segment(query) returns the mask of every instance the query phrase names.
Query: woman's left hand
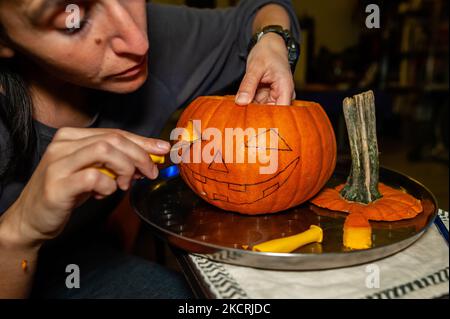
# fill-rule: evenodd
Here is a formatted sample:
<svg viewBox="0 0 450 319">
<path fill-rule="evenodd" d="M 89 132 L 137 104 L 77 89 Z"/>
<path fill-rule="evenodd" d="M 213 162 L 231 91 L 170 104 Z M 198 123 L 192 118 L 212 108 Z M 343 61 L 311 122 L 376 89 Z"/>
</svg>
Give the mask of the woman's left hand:
<svg viewBox="0 0 450 319">
<path fill-rule="evenodd" d="M 236 104 L 243 105 L 247 105 L 253 102 L 261 104 L 284 105 L 290 105 L 295 98 L 295 86 L 288 58 L 288 52 L 284 40 L 279 35 L 270 33 L 263 36 L 251 51 L 248 57 L 246 73 L 240 86 L 236 99 Z"/>
</svg>

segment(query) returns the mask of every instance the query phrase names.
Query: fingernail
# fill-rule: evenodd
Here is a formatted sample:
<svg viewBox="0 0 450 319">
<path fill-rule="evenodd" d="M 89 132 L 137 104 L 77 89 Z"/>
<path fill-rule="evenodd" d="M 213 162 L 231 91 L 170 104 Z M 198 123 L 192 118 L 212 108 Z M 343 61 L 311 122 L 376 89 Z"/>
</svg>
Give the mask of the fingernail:
<svg viewBox="0 0 450 319">
<path fill-rule="evenodd" d="M 127 191 L 129 189 L 130 183 L 128 182 L 122 182 L 120 186 L 120 189 L 123 191 Z"/>
<path fill-rule="evenodd" d="M 161 149 L 166 151 L 170 150 L 171 145 L 169 145 L 171 144 L 165 141 L 160 140 L 158 141 L 157 142 L 157 147 Z"/>
<path fill-rule="evenodd" d="M 249 104 L 249 95 L 246 93 L 241 93 L 237 95 L 235 103 L 241 105 L 245 105 Z"/>
<path fill-rule="evenodd" d="M 127 191 L 128 190 L 130 181 L 125 177 L 124 176 L 120 176 L 116 181 L 119 188 L 120 189 L 123 191 Z"/>
<path fill-rule="evenodd" d="M 153 171 L 152 176 L 153 174 L 153 179 L 156 179 L 158 177 L 159 173 L 159 171 L 157 167 L 155 166 L 153 166 Z"/>
</svg>

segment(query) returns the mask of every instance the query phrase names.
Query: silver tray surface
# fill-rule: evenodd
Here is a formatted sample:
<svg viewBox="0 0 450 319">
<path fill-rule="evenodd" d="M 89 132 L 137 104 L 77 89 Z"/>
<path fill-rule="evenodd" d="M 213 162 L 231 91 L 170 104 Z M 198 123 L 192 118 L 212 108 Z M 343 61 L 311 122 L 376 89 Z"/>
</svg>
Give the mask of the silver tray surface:
<svg viewBox="0 0 450 319">
<path fill-rule="evenodd" d="M 317 270 L 351 266 L 366 263 L 392 255 L 404 249 L 420 238 L 433 222 L 438 212 L 437 200 L 428 189 L 418 182 L 398 172 L 386 168 L 380 167 L 380 181 L 390 186 L 401 188 L 422 201 L 424 212 L 413 219 L 394 222 L 371 222 L 373 244 L 372 248 L 365 250 L 349 250 L 342 245 L 342 229 L 346 214 L 319 208 L 308 202 L 280 213 L 254 216 L 248 216 L 221 210 L 207 203 L 190 190 L 180 177 L 176 166 L 171 166 L 161 171 L 159 178 L 155 181 L 143 180 L 136 182 L 131 191 L 131 202 L 135 211 L 146 224 L 169 243 L 190 253 L 199 254 L 210 259 L 227 263 L 264 269 L 283 270 Z M 313 224 L 321 226 L 324 231 L 324 241 L 320 244 L 309 244 L 292 253 L 262 253 L 242 249 L 242 245 L 252 245 L 272 239 L 296 234 L 308 229 Z M 327 186 L 333 186 L 345 182 L 350 165 L 339 163 Z"/>
</svg>

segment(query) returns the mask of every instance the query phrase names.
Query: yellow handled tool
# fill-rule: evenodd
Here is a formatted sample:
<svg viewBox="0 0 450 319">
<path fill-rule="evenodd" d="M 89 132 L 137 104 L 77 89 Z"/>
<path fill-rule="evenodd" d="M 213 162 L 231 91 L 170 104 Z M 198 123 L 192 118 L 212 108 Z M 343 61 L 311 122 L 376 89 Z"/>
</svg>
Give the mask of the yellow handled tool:
<svg viewBox="0 0 450 319">
<path fill-rule="evenodd" d="M 309 230 L 299 234 L 293 236 L 271 240 L 266 242 L 261 243 L 257 245 L 253 246 L 253 251 L 262 252 L 284 253 L 288 253 L 292 252 L 301 247 L 307 244 L 316 242 L 321 243 L 323 239 L 323 233 L 322 229 L 318 226 L 312 225 Z"/>
<path fill-rule="evenodd" d="M 149 154 L 149 156 L 155 164 L 164 164 L 165 162 L 165 157 L 163 156 Z M 103 167 L 99 168 L 97 168 L 100 172 L 116 180 L 117 176 L 114 172 L 107 168 Z"/>
</svg>

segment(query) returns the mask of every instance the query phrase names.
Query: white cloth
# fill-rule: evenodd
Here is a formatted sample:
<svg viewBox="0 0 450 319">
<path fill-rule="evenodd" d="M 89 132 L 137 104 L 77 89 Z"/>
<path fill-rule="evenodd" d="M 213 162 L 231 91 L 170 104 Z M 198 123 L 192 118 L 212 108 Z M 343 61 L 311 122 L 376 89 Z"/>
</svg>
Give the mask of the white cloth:
<svg viewBox="0 0 450 319">
<path fill-rule="evenodd" d="M 301 298 L 321 299 L 336 298 L 435 298 L 449 293 L 449 246 L 434 224 L 418 241 L 404 250 L 392 256 L 365 265 L 322 271 L 282 271 L 262 270 L 214 262 L 200 256 L 189 255 L 210 289 L 217 298 L 252 298 L 256 299 Z M 448 212 L 439 211 L 441 218 L 448 229 Z"/>
</svg>

